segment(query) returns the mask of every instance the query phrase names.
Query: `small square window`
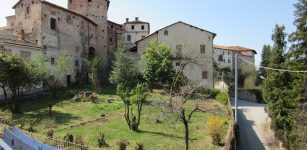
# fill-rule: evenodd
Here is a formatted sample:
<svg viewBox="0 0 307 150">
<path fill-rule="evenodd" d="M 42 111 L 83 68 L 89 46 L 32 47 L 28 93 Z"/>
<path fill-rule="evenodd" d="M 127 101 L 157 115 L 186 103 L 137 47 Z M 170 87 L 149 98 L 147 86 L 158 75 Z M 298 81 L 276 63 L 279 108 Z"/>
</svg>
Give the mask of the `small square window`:
<svg viewBox="0 0 307 150">
<path fill-rule="evenodd" d="M 202 78 L 204 79 L 208 79 L 208 72 L 207 71 L 203 71 L 202 74 Z"/>
<path fill-rule="evenodd" d="M 177 61 L 176 64 L 176 66 L 181 66 L 181 65 L 180 61 Z"/>
<path fill-rule="evenodd" d="M 132 25 L 131 28 L 133 31 L 135 29 L 134 25 Z"/>
<path fill-rule="evenodd" d="M 141 29 L 144 30 L 145 28 L 144 24 L 143 26 L 142 24 Z"/>
<path fill-rule="evenodd" d="M 55 59 L 53 58 L 51 58 L 51 65 L 54 65 L 55 63 Z"/>
</svg>

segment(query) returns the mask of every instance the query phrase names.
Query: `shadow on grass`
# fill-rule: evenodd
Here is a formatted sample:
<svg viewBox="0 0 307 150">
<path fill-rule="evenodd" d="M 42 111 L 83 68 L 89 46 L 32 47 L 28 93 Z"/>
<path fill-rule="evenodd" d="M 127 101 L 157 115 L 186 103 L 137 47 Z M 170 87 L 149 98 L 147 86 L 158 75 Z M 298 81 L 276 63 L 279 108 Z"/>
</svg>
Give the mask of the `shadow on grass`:
<svg viewBox="0 0 307 150">
<path fill-rule="evenodd" d="M 71 115 L 73 114 L 64 113 L 57 111 L 52 111 L 52 115 L 50 116 L 49 117 L 49 112 L 48 110 L 44 110 L 36 113 L 34 113 L 23 115 L 16 115 L 15 114 L 14 119 L 21 119 L 25 118 L 27 120 L 37 120 L 41 121 L 45 119 L 49 119 L 50 118 L 55 120 L 56 124 L 60 125 L 65 124 L 69 124 L 71 120 L 76 120 L 81 118 L 79 117 Z"/>
<path fill-rule="evenodd" d="M 170 138 L 182 139 L 182 140 L 186 138 L 184 137 L 183 137 L 176 135 L 168 134 L 160 132 L 148 131 L 144 131 L 140 130 L 139 133 L 146 134 L 156 135 Z M 197 138 L 190 138 L 191 141 L 199 140 Z"/>
</svg>

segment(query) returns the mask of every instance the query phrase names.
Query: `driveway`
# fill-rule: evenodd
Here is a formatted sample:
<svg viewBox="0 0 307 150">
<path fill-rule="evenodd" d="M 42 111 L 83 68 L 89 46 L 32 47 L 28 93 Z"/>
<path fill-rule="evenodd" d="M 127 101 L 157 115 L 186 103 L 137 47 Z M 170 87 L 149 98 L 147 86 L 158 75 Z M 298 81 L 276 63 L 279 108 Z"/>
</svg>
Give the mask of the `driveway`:
<svg viewBox="0 0 307 150">
<path fill-rule="evenodd" d="M 264 109 L 266 104 L 262 104 L 251 102 L 246 101 L 238 100 L 238 114 L 239 134 L 240 132 L 239 139 L 239 149 L 242 150 L 278 150 L 277 146 L 274 143 L 274 137 L 270 135 L 270 134 L 271 133 L 267 132 L 266 127 L 270 119 Z M 234 109 L 234 100 L 232 100 L 232 105 Z"/>
</svg>

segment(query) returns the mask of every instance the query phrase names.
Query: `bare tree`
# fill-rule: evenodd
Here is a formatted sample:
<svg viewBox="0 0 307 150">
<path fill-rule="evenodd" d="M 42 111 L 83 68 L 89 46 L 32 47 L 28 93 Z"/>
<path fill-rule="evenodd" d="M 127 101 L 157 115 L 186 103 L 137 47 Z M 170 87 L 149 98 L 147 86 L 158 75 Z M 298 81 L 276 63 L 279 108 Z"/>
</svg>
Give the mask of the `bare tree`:
<svg viewBox="0 0 307 150">
<path fill-rule="evenodd" d="M 184 77 L 183 72 L 187 65 L 191 64 L 195 64 L 199 66 L 203 69 L 202 64 L 194 60 L 189 57 L 184 57 L 186 58 L 181 58 L 181 65 L 179 70 L 178 68 L 176 75 L 173 80 L 173 81 L 168 90 L 168 95 L 167 99 L 162 99 L 164 105 L 166 109 L 161 113 L 170 113 L 180 119 L 180 120 L 183 124 L 185 128 L 185 149 L 188 150 L 189 148 L 189 125 L 192 117 L 194 113 L 199 112 L 208 112 L 214 110 L 212 109 L 202 110 L 199 106 L 199 104 L 197 100 L 193 100 L 194 104 L 195 104 L 194 108 L 189 111 L 186 105 L 188 101 L 192 101 L 192 99 L 204 99 L 205 97 L 206 96 L 201 94 L 201 89 L 202 91 L 203 87 L 196 84 L 194 84 L 188 81 Z"/>
</svg>

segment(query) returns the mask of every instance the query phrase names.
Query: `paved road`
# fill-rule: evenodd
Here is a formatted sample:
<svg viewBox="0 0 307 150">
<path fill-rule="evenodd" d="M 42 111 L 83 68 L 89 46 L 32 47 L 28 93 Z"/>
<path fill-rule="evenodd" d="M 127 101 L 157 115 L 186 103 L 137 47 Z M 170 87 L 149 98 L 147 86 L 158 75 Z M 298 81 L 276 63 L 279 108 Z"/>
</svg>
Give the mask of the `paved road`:
<svg viewBox="0 0 307 150">
<path fill-rule="evenodd" d="M 268 116 L 264 109 L 266 105 L 251 102 L 243 101 L 238 100 L 238 115 L 239 133 L 240 131 L 239 140 L 239 145 L 240 150 L 275 150 L 275 148 L 272 148 L 272 138 L 270 138 L 264 129 L 264 125 L 268 120 Z M 234 106 L 234 101 L 232 101 L 232 106 Z"/>
</svg>

